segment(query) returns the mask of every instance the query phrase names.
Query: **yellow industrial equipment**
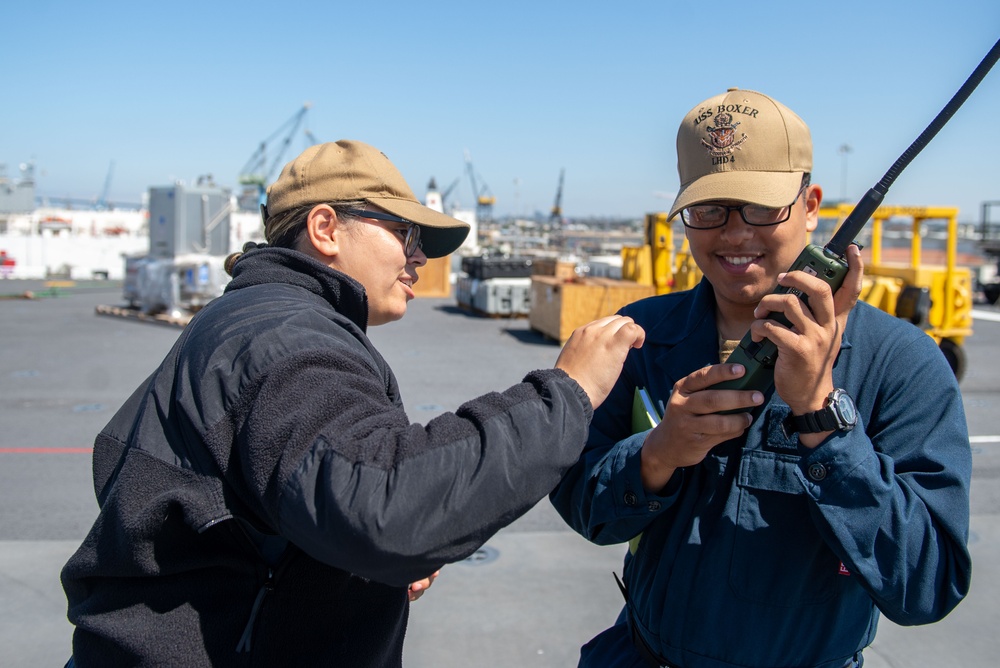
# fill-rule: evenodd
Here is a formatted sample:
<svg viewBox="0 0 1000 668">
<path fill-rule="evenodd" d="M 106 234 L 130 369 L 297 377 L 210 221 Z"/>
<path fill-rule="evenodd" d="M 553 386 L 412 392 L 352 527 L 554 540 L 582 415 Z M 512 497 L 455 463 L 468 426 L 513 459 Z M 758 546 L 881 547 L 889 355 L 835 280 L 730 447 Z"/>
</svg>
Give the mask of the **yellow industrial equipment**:
<svg viewBox="0 0 1000 668">
<path fill-rule="evenodd" d="M 693 288 L 701 279 L 701 274 L 690 254 L 686 237 L 681 237 L 681 244 L 676 246 L 672 226 L 665 213 L 648 213 L 645 218 L 644 235 L 644 242 L 642 246 L 626 246 L 622 248 L 622 278 L 644 285 L 654 286 L 656 295 Z"/>
<path fill-rule="evenodd" d="M 972 333 L 973 278 L 970 268 L 957 266 L 958 209 L 953 207 L 926 207 L 884 206 L 877 209 L 865 231 L 870 233 L 867 244 L 870 258 L 866 260 L 864 285 L 860 299 L 886 312 L 909 321 L 922 329 L 937 342 L 958 379 L 963 377 L 967 364 L 963 343 Z M 892 218 L 909 218 L 911 222 L 909 233 L 910 244 L 908 261 L 886 261 L 883 240 L 885 223 Z M 927 229 L 926 223 L 932 220 L 945 221 L 946 240 L 942 263 L 925 262 L 922 240 Z M 833 219 L 838 226 L 852 210 L 852 204 L 820 208 L 820 220 Z"/>
</svg>

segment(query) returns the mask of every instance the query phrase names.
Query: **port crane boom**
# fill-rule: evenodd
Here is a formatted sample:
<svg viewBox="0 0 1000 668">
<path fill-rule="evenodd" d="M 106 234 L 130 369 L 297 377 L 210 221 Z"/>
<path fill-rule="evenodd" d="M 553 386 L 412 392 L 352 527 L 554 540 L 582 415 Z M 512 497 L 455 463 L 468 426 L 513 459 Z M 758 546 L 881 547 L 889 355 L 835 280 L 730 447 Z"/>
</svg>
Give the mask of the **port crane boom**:
<svg viewBox="0 0 1000 668">
<path fill-rule="evenodd" d="M 108 200 L 115 164 L 113 159 L 109 165 L 108 171 L 106 177 L 102 190 L 96 201 L 96 207 L 99 209 L 105 209 L 109 208 L 108 204 Z"/>
<path fill-rule="evenodd" d="M 456 178 L 445 190 L 441 192 L 442 205 L 446 206 L 448 198 L 460 181 L 460 178 Z"/>
<path fill-rule="evenodd" d="M 560 174 L 554 206 L 552 208 L 549 222 L 557 225 L 562 226 L 563 220 L 561 205 L 564 179 L 564 168 L 560 170 Z"/>
<path fill-rule="evenodd" d="M 257 149 L 250 157 L 238 175 L 238 182 L 242 185 L 256 188 L 260 201 L 263 202 L 266 186 L 274 178 L 295 135 L 302 124 L 311 104 L 307 102 L 290 118 L 261 143 Z M 279 145 L 275 149 L 271 144 L 280 137 Z M 315 143 L 314 137 L 307 130 L 307 136 Z M 274 157 L 267 158 L 270 150 Z"/>
<path fill-rule="evenodd" d="M 480 183 L 477 184 L 475 172 L 469 151 L 465 149 L 465 158 L 467 171 L 471 184 L 473 193 L 476 203 L 476 210 L 477 218 L 488 221 L 492 219 L 492 208 L 496 201 L 489 188 L 481 178 L 479 179 Z"/>
</svg>

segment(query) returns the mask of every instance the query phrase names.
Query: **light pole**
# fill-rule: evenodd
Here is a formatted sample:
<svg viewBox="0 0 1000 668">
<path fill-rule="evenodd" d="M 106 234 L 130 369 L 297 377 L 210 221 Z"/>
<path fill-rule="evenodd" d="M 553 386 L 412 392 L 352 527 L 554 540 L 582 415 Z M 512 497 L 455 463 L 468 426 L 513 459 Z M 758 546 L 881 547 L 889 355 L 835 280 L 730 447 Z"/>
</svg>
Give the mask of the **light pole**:
<svg viewBox="0 0 1000 668">
<path fill-rule="evenodd" d="M 848 154 L 852 152 L 852 148 L 849 144 L 845 143 L 838 148 L 838 152 L 841 154 L 842 160 L 841 191 L 841 202 L 846 202 L 847 200 L 846 192 L 847 184 L 847 178 Z"/>
</svg>

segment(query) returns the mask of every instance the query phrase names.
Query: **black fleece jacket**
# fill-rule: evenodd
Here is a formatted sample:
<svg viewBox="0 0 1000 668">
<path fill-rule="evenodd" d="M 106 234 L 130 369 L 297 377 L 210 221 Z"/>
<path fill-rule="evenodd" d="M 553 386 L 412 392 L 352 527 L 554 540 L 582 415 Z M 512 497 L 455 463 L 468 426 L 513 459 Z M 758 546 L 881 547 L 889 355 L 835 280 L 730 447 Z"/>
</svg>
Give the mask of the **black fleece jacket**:
<svg viewBox="0 0 1000 668">
<path fill-rule="evenodd" d="M 366 336 L 367 306 L 363 289 L 356 281 L 291 250 L 262 247 L 243 256 L 225 293 L 197 314 L 155 372 L 128 400 L 96 439 L 93 468 L 100 514 L 85 541 L 61 572 L 74 632 L 73 655 L 78 666 L 399 666 L 408 611 L 406 585 L 466 556 L 544 497 L 581 454 L 593 410 L 580 385 L 558 370 L 535 371 L 504 392 L 485 395 L 423 425 L 408 422 L 391 369 Z"/>
</svg>

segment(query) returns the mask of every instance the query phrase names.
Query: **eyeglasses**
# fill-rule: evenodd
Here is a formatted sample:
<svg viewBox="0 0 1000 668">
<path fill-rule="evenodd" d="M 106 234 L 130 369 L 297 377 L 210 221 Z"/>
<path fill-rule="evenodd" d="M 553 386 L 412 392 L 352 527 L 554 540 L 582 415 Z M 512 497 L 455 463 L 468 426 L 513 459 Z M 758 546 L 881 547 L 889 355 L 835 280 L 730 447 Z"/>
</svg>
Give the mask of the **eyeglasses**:
<svg viewBox="0 0 1000 668">
<path fill-rule="evenodd" d="M 734 206 L 719 204 L 709 204 L 695 205 L 681 209 L 680 214 L 683 224 L 689 228 L 702 230 L 718 228 L 726 225 L 731 211 L 738 211 L 741 217 L 746 224 L 753 226 L 771 226 L 784 222 L 790 218 L 792 208 L 807 186 L 802 186 L 791 204 L 781 207 L 769 207 L 750 203 Z"/>
<path fill-rule="evenodd" d="M 344 213 L 361 218 L 366 218 L 398 223 L 407 225 L 403 243 L 405 257 L 410 258 L 415 254 L 418 248 L 422 248 L 421 237 L 421 229 L 418 224 L 400 217 L 385 213 L 379 212 L 355 209 L 345 209 Z"/>
</svg>

